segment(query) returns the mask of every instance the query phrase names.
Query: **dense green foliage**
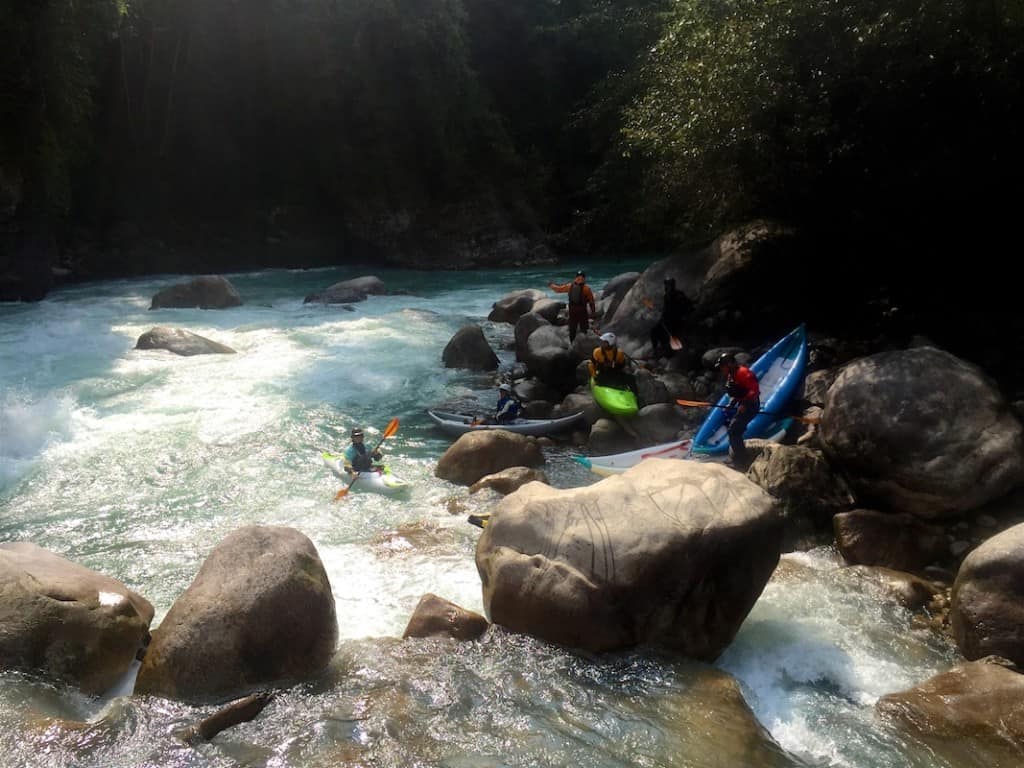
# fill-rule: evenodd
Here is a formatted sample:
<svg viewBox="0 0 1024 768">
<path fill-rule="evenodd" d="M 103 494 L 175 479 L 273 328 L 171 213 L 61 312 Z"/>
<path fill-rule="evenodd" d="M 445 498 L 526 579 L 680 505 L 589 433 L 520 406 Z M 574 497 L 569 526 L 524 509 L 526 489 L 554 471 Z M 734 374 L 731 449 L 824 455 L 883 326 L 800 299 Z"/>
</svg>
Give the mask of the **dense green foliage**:
<svg viewBox="0 0 1024 768">
<path fill-rule="evenodd" d="M 150 240 L 190 246 L 207 267 L 212 252 L 235 246 L 237 266 L 274 263 L 266 243 L 319 242 L 298 261 L 387 257 L 439 263 L 461 249 L 487 250 L 510 233 L 567 250 L 663 250 L 708 237 L 749 217 L 774 216 L 854 252 L 925 254 L 940 246 L 998 247 L 1022 167 L 1024 13 L 1020 0 L 931 0 L 846 3 L 832 0 L 325 0 L 0 0 L 0 223 L 8 234 L 47 227 L 71 246 L 87 232 L 96 244 L 89 256 L 92 273 L 195 267 L 150 247 L 132 257 L 123 246 Z"/>
<path fill-rule="evenodd" d="M 123 0 L 78 0 L 69 3 L 50 0 L 0 0 L 0 133 L 0 198 L 9 206 L 18 202 L 22 219 L 31 226 L 46 226 L 38 220 L 71 212 L 71 181 L 74 170 L 90 158 L 94 111 L 91 93 L 102 66 L 102 55 L 123 10 Z"/>
<path fill-rule="evenodd" d="M 975 237 L 1010 210 L 1004 191 L 1014 185 L 1021 169 L 1024 116 L 1024 6 L 1017 0 L 938 0 L 842 2 L 838 0 L 680 0 L 650 60 L 644 66 L 645 90 L 628 112 L 626 135 L 631 145 L 653 158 L 645 197 L 665 211 L 683 237 L 696 231 L 710 233 L 731 222 L 765 214 L 831 233 L 862 231 L 870 238 L 919 227 L 944 228 L 962 221 Z"/>
</svg>

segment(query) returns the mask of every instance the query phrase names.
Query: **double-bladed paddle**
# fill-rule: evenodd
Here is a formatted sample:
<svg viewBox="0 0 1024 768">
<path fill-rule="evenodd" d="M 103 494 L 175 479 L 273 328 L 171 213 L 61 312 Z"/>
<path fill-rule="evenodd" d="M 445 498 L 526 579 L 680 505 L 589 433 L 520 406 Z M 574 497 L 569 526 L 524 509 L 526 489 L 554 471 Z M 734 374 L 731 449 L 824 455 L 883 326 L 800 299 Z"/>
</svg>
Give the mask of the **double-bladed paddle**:
<svg viewBox="0 0 1024 768">
<path fill-rule="evenodd" d="M 758 414 L 772 415 L 787 418 L 791 418 L 799 422 L 807 424 L 819 424 L 821 419 L 817 417 L 806 417 L 789 414 L 784 414 L 776 412 L 763 411 L 759 411 Z M 731 406 L 725 406 L 705 401 L 697 401 L 678 399 L 675 401 L 680 405 L 694 407 L 708 407 L 728 410 Z"/>
<path fill-rule="evenodd" d="M 382 436 L 370 452 L 371 456 L 378 449 L 385 439 L 395 434 L 399 427 L 399 421 L 397 417 L 391 420 L 386 427 Z M 346 496 L 352 486 L 361 474 L 361 471 L 356 471 L 352 479 L 347 486 L 339 491 L 333 500 L 337 501 Z"/>
</svg>

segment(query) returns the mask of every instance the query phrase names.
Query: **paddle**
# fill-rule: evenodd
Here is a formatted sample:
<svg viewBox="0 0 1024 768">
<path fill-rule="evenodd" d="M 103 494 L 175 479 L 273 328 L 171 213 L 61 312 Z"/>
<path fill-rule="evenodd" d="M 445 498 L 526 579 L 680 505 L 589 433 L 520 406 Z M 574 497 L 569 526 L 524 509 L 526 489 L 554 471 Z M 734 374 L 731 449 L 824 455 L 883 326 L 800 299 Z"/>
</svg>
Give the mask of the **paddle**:
<svg viewBox="0 0 1024 768">
<path fill-rule="evenodd" d="M 820 418 L 814 417 L 807 417 L 783 414 L 775 412 L 759 411 L 758 414 L 772 415 L 791 418 L 799 422 L 807 424 L 816 424 L 820 423 Z M 677 399 L 676 403 L 684 406 L 699 407 L 710 407 L 728 410 L 729 406 L 725 406 L 705 401 L 696 401 Z"/>
<path fill-rule="evenodd" d="M 681 341 L 674 335 L 671 332 L 671 331 L 662 319 L 659 324 L 665 329 L 669 336 L 670 347 L 674 351 L 678 351 L 682 349 L 683 345 Z M 649 309 L 654 309 L 654 302 L 648 298 L 643 298 L 642 301 Z"/>
<path fill-rule="evenodd" d="M 397 417 L 391 420 L 386 427 L 382 436 L 370 452 L 371 456 L 378 449 L 385 439 L 395 434 L 399 427 L 399 421 Z M 362 472 L 357 470 L 348 485 L 337 493 L 334 499 L 336 502 L 347 495 L 350 489 Z"/>
</svg>

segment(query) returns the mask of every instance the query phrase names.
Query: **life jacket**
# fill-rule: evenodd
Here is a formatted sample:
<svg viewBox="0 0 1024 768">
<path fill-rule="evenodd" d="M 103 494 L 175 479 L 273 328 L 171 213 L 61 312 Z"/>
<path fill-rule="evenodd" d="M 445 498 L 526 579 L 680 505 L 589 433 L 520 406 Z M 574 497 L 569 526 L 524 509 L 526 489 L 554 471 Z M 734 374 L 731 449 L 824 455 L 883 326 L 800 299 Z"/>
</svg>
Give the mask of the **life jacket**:
<svg viewBox="0 0 1024 768">
<path fill-rule="evenodd" d="M 507 396 L 500 399 L 497 404 L 495 418 L 496 423 L 507 423 L 515 420 L 519 416 L 520 408 L 520 402 L 511 396 Z"/>
<path fill-rule="evenodd" d="M 625 365 L 625 354 L 618 347 L 611 347 L 606 351 L 601 347 L 596 347 L 593 352 L 593 360 L 601 367 L 607 369 L 613 369 Z"/>
<path fill-rule="evenodd" d="M 732 397 L 738 400 L 751 400 L 759 399 L 760 394 L 759 383 L 757 377 L 750 369 L 745 366 L 741 366 L 736 370 L 735 375 L 730 375 L 726 383 L 726 392 Z"/>
<path fill-rule="evenodd" d="M 373 468 L 373 454 L 366 449 L 365 445 L 358 445 L 352 444 L 346 449 L 345 454 L 346 458 L 349 462 L 354 470 L 359 471 L 371 471 Z"/>
<path fill-rule="evenodd" d="M 570 305 L 583 306 L 586 302 L 584 295 L 584 289 L 585 283 L 577 283 L 573 282 L 568 293 L 568 301 Z"/>
</svg>

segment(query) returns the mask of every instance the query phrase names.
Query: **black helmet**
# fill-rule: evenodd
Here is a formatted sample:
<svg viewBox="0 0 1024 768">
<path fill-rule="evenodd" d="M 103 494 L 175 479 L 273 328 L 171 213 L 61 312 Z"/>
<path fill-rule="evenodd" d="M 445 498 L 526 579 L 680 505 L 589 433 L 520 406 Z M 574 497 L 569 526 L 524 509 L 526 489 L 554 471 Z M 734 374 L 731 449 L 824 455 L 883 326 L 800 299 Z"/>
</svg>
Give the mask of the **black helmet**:
<svg viewBox="0 0 1024 768">
<path fill-rule="evenodd" d="M 734 355 L 731 353 L 721 353 L 718 357 L 715 363 L 715 367 L 717 368 L 723 365 L 728 365 L 730 366 L 735 365 L 736 361 Z"/>
<path fill-rule="evenodd" d="M 360 437 L 364 437 L 364 432 L 360 427 L 356 427 L 352 429 L 351 436 L 353 438 Z"/>
<path fill-rule="evenodd" d="M 576 272 L 576 276 L 581 276 L 585 277 L 585 272 L 581 269 Z"/>
</svg>

